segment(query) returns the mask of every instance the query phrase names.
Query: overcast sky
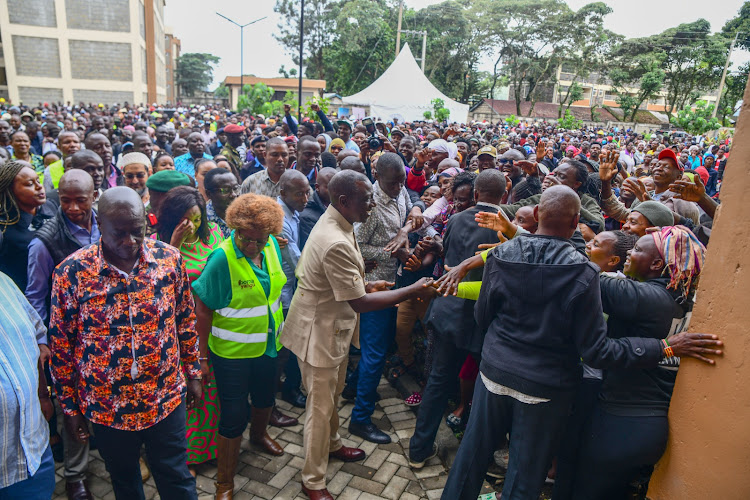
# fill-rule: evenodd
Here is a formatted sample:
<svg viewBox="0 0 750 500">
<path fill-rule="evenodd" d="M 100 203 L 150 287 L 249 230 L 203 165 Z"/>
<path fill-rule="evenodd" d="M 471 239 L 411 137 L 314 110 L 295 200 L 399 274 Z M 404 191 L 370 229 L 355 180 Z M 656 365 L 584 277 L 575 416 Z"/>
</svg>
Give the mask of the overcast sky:
<svg viewBox="0 0 750 500">
<path fill-rule="evenodd" d="M 240 29 L 216 14 L 221 13 L 241 24 L 266 16 L 264 20 L 245 28 L 245 38 L 244 73 L 264 77 L 277 77 L 279 68 L 283 63 L 288 70 L 292 65 L 292 59 L 272 36 L 277 29 L 279 18 L 273 10 L 274 0 L 239 2 L 235 0 L 167 0 L 165 10 L 166 25 L 171 26 L 182 43 L 182 52 L 206 52 L 220 57 L 221 61 L 216 67 L 212 89 L 227 76 L 238 76 L 240 72 Z M 743 4 L 743 0 L 607 0 L 607 4 L 613 9 L 613 13 L 606 18 L 605 27 L 628 37 L 638 37 L 652 35 L 682 23 L 694 21 L 702 17 L 710 21 L 713 31 L 718 31 L 727 20 L 735 16 Z M 429 5 L 440 3 L 440 0 L 406 0 L 406 5 L 417 10 Z M 750 59 L 750 54 L 736 50 L 732 60 L 734 67 Z M 590 2 L 590 0 L 565 0 L 575 10 Z"/>
</svg>

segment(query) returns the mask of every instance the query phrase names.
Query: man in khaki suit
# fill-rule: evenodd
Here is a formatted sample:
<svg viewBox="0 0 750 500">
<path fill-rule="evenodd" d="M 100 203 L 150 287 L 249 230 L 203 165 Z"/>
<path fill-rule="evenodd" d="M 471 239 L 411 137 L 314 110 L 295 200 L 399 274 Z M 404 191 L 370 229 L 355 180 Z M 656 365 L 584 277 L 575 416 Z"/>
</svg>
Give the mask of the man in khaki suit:
<svg viewBox="0 0 750 500">
<path fill-rule="evenodd" d="M 374 207 L 372 184 L 366 176 L 350 169 L 336 174 L 329 182 L 331 204 L 314 227 L 307 241 L 296 270 L 298 283 L 281 336 L 281 342 L 298 357 L 303 383 L 308 393 L 304 429 L 305 462 L 302 472 L 303 490 L 311 500 L 333 500 L 326 487 L 325 478 L 329 455 L 345 461 L 354 461 L 366 458 L 363 450 L 343 446 L 338 432 L 339 422 L 337 411 L 338 398 L 344 386 L 350 344 L 359 345 L 359 313 L 386 308 L 420 294 L 424 289 L 424 279 L 408 287 L 396 290 L 387 290 L 394 285 L 386 281 L 364 282 L 364 263 L 358 248 L 352 224 L 365 221 Z"/>
</svg>

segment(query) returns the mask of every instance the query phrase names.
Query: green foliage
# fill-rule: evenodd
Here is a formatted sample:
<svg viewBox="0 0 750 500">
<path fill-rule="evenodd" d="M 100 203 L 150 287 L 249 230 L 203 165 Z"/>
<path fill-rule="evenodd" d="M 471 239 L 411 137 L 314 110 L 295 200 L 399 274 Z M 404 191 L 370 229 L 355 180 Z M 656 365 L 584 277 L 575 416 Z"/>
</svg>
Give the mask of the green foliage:
<svg viewBox="0 0 750 500">
<path fill-rule="evenodd" d="M 227 87 L 222 83 L 221 83 L 214 92 L 214 96 L 218 98 L 229 98 L 230 92 L 229 93 L 229 88 Z"/>
<path fill-rule="evenodd" d="M 432 118 L 432 112 L 430 111 L 426 111 L 423 113 L 423 117 L 426 119 L 424 120 L 431 120 Z"/>
<path fill-rule="evenodd" d="M 323 97 L 311 96 L 303 105 L 302 114 L 313 120 L 317 118 L 317 113 L 311 110 L 311 104 L 315 103 L 319 105 L 320 109 L 327 115 L 330 107 L 330 99 Z"/>
<path fill-rule="evenodd" d="M 565 114 L 562 119 L 558 120 L 558 127 L 568 130 L 573 130 L 580 129 L 583 124 L 582 120 L 577 119 L 570 111 L 566 109 Z"/>
<path fill-rule="evenodd" d="M 304 73 L 307 78 L 325 79 L 330 77 L 324 64 L 324 52 L 331 44 L 338 31 L 336 23 L 336 12 L 345 0 L 340 1 L 324 0 L 305 0 L 303 64 L 306 68 Z M 293 59 L 295 65 L 299 65 L 300 0 L 277 0 L 274 9 L 279 15 L 280 20 L 274 37 Z M 289 69 L 288 75 L 296 75 L 297 71 Z"/>
<path fill-rule="evenodd" d="M 739 109 L 739 103 L 743 98 L 745 88 L 747 84 L 748 74 L 750 71 L 750 63 L 746 63 L 739 68 L 735 74 L 728 73 L 718 109 L 718 113 L 720 117 L 720 122 L 726 126 L 729 126 L 729 120 Z"/>
<path fill-rule="evenodd" d="M 671 123 L 679 127 L 693 135 L 702 135 L 709 131 L 718 129 L 721 125 L 717 118 L 711 117 L 714 107 L 713 103 L 709 105 L 706 101 L 700 100 L 695 105 L 695 110 L 686 105 L 682 110 L 678 111 L 677 116 L 671 116 Z"/>
<path fill-rule="evenodd" d="M 431 101 L 433 108 L 435 119 L 439 122 L 443 122 L 447 121 L 450 115 L 450 111 L 446 108 L 444 100 L 439 98 L 436 98 Z"/>
<path fill-rule="evenodd" d="M 570 87 L 569 87 L 564 96 L 558 89 L 560 103 L 558 111 L 558 118 L 561 118 L 563 115 L 563 109 L 568 110 L 572 104 L 574 102 L 582 99 L 584 95 L 582 86 L 577 82 L 574 81 Z"/>
<path fill-rule="evenodd" d="M 740 9 L 737 15 L 733 18 L 728 20 L 722 28 L 722 33 L 729 42 L 739 31 L 740 35 L 737 41 L 738 46 L 746 50 L 750 50 L 750 2 L 746 1 Z"/>
<path fill-rule="evenodd" d="M 616 100 L 623 112 L 622 121 L 634 121 L 637 111 L 643 102 L 656 96 L 661 89 L 665 76 L 664 71 L 658 67 L 658 61 L 652 58 L 647 58 L 629 66 L 613 69 L 609 75 L 618 94 Z M 628 87 L 638 86 L 634 93 L 630 93 Z"/>
<path fill-rule="evenodd" d="M 506 116 L 505 123 L 510 126 L 514 127 L 520 123 L 520 120 L 516 117 L 517 116 L 512 114 L 507 117 Z"/>
<path fill-rule="evenodd" d="M 205 90 L 211 82 L 213 78 L 213 66 L 219 62 L 220 58 L 211 54 L 201 53 L 186 53 L 177 58 L 176 79 L 176 83 L 181 89 L 184 95 L 191 97 L 198 91 Z"/>
<path fill-rule="evenodd" d="M 237 112 L 246 109 L 252 114 L 262 114 L 266 116 L 279 115 L 283 114 L 283 108 L 284 104 L 288 104 L 293 107 L 297 102 L 295 92 L 287 91 L 282 101 L 272 99 L 274 95 L 274 89 L 262 83 L 258 83 L 254 85 L 244 85 L 243 92 L 238 99 L 238 105 Z"/>
<path fill-rule="evenodd" d="M 297 77 L 298 73 L 296 68 L 291 68 L 288 70 L 284 67 L 286 66 L 282 64 L 278 71 L 280 76 L 284 78 L 293 78 Z"/>
</svg>

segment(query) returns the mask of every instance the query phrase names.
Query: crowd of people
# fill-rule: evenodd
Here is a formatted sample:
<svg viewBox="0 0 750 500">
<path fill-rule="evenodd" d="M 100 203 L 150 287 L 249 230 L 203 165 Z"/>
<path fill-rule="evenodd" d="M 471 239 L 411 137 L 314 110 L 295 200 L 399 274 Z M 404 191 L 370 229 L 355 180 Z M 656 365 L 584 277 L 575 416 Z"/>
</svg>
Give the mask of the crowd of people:
<svg viewBox="0 0 750 500">
<path fill-rule="evenodd" d="M 325 487 L 328 460 L 363 461 L 365 450 L 344 446 L 339 430 L 339 398 L 353 402 L 348 433 L 376 444 L 389 444 L 391 437 L 372 422 L 381 378 L 415 377 L 423 387 L 404 401 L 419 412 L 406 460 L 416 471 L 438 453 L 436 436 L 443 421 L 463 439 L 441 498 L 475 500 L 488 473 L 503 467 L 502 500 L 537 499 L 546 480 L 554 481 L 553 499 L 617 499 L 645 486 L 667 443 L 667 413 L 681 357 L 691 356 L 712 364 L 723 343 L 714 335 L 687 331 L 730 151 L 730 141 L 613 129 L 562 130 L 551 124 L 397 122 L 332 118 L 313 103 L 314 119 L 296 120 L 287 105 L 283 116 L 265 117 L 218 107 L 69 106 L 41 104 L 36 107 L 3 107 L 0 122 L 0 377 L 1 401 L 0 498 L 50 499 L 55 485 L 54 461 L 63 462 L 67 496 L 72 500 L 93 499 L 86 480 L 89 452 L 95 445 L 105 463 L 117 499 L 145 498 L 142 483 L 152 473 L 161 499 L 196 499 L 195 465 L 216 460 L 216 499 L 232 499 L 242 436 L 249 424 L 249 444 L 255 452 L 276 456 L 286 453 L 266 429 L 298 425 L 298 420 L 276 409 L 277 397 L 305 411 L 302 491 L 313 500 L 334 498 Z"/>
</svg>

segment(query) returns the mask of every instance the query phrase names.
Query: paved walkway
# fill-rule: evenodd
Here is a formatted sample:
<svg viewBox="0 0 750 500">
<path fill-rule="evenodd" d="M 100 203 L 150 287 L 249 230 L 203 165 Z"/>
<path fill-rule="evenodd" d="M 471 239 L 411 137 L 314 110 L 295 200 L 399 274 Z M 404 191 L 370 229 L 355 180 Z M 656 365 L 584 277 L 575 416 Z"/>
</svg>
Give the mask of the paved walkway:
<svg viewBox="0 0 750 500">
<path fill-rule="evenodd" d="M 378 390 L 381 397 L 373 416 L 374 423 L 391 435 L 393 442 L 387 445 L 377 445 L 348 434 L 349 417 L 353 407 L 352 403 L 341 401 L 339 412 L 342 436 L 345 445 L 360 447 L 366 451 L 368 457 L 362 462 L 346 463 L 333 459 L 329 462 L 327 474 L 329 491 L 339 500 L 364 500 L 381 499 L 398 500 L 438 499 L 447 480 L 447 472 L 439 457 L 432 458 L 423 469 L 414 472 L 408 465 L 405 452 L 408 448 L 408 440 L 415 426 L 415 413 L 404 404 L 401 395 L 383 379 Z M 269 427 L 269 433 L 287 452 L 282 456 L 275 457 L 250 449 L 247 431 L 243 440 L 238 471 L 235 480 L 235 500 L 268 499 L 307 499 L 301 491 L 300 473 L 304 457 L 302 424 L 288 428 Z M 92 451 L 89 467 L 89 486 L 96 499 L 109 500 L 115 497 L 103 462 L 97 451 Z M 199 500 L 213 499 L 215 477 L 217 469 L 215 465 L 205 464 L 198 467 L 197 485 Z M 57 464 L 57 483 L 53 499 L 65 500 L 65 485 L 62 475 L 62 464 Z M 279 400 L 278 407 L 288 414 L 293 414 L 303 421 L 305 412 Z M 159 498 L 152 477 L 144 485 L 147 500 Z"/>
</svg>

